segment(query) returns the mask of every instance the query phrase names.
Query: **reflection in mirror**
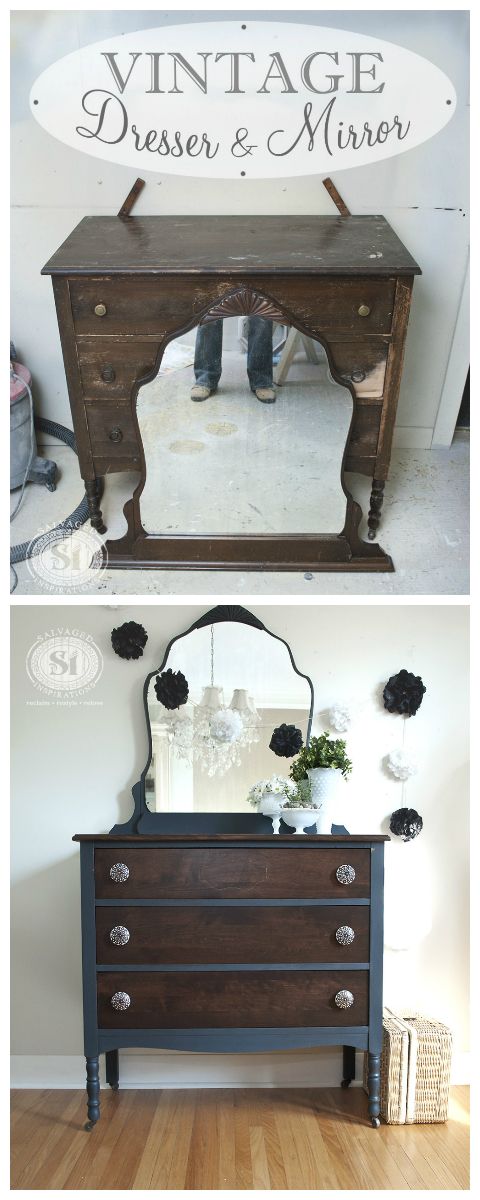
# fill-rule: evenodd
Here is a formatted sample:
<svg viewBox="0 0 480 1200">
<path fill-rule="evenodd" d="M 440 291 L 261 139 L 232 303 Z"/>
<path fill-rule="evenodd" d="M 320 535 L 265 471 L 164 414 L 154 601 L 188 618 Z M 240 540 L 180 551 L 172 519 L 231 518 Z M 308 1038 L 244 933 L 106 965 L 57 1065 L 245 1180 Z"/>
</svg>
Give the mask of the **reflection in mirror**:
<svg viewBox="0 0 480 1200">
<path fill-rule="evenodd" d="M 223 330 L 223 350 L 211 367 L 222 372 L 217 389 L 204 401 L 192 401 L 196 328 L 168 344 L 157 377 L 138 391 L 137 412 L 146 461 L 146 482 L 140 498 L 141 523 L 148 533 L 240 534 L 341 533 L 345 521 L 346 498 L 341 485 L 341 466 L 352 415 L 352 393 L 331 380 L 324 348 L 292 329 L 286 343 L 288 328 L 258 317 L 270 336 L 268 360 L 257 380 L 271 379 L 272 362 L 271 333 L 273 328 L 273 358 L 283 383 L 276 387 L 275 403 L 262 403 L 251 390 L 247 368 L 248 323 L 245 318 L 229 318 L 200 326 L 201 330 Z M 250 332 L 250 355 L 254 343 Z"/>
<path fill-rule="evenodd" d="M 293 670 L 287 647 L 262 630 L 238 623 L 224 622 L 193 631 L 172 646 L 163 670 L 180 671 L 189 683 L 188 701 L 177 709 L 169 710 L 156 697 L 156 675 L 150 680 L 147 700 L 152 739 L 152 758 L 145 779 L 145 797 L 148 810 L 155 812 L 254 812 L 247 800 L 249 789 L 258 781 L 276 775 L 287 777 L 291 760 L 278 757 L 268 748 L 273 729 L 282 722 L 297 725 L 306 741 L 311 699 L 309 682 Z"/>
</svg>

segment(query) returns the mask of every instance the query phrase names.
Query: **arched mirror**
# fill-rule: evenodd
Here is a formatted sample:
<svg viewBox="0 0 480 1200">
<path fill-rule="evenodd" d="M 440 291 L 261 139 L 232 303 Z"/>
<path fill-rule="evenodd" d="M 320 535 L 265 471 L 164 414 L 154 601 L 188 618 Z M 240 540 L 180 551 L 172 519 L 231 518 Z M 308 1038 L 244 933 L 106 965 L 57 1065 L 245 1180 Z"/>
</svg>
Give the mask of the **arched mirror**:
<svg viewBox="0 0 480 1200">
<path fill-rule="evenodd" d="M 314 534 L 318 531 L 338 536 L 345 527 L 347 499 L 342 482 L 342 464 L 352 418 L 353 402 L 351 391 L 332 380 L 324 347 L 294 328 L 260 316 L 213 319 L 214 313 L 206 315 L 201 324 L 167 343 L 156 378 L 138 389 L 137 416 L 145 459 L 146 477 L 140 497 L 140 523 L 147 534 L 250 535 Z M 254 387 L 272 383 L 272 361 L 276 396 L 273 402 L 258 399 Z M 190 398 L 196 379 L 212 385 L 212 393 L 204 401 Z"/>
<path fill-rule="evenodd" d="M 158 668 L 148 675 L 143 689 L 149 746 L 147 763 L 140 782 L 134 789 L 136 809 L 129 827 L 139 832 L 188 832 L 257 831 L 271 832 L 271 823 L 256 813 L 248 801 L 249 790 L 260 780 L 279 775 L 287 778 L 291 759 L 277 756 L 268 746 L 275 728 L 282 724 L 291 724 L 301 731 L 303 742 L 308 744 L 313 714 L 313 686 L 309 677 L 298 669 L 288 643 L 268 630 L 256 616 L 239 606 L 217 606 L 171 641 Z"/>
</svg>

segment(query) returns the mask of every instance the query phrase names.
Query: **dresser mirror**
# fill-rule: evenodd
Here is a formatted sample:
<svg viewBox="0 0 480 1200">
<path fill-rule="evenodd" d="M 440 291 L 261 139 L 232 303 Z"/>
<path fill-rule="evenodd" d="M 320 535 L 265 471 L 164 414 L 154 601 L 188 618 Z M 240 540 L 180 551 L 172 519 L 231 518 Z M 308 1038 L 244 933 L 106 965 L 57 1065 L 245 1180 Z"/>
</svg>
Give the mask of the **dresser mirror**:
<svg viewBox="0 0 480 1200">
<path fill-rule="evenodd" d="M 342 463 L 352 420 L 353 402 L 351 390 L 333 381 L 323 345 L 292 330 L 285 349 L 289 327 L 261 318 L 232 317 L 214 322 L 209 320 L 167 343 L 156 378 L 139 388 L 136 409 L 147 473 L 139 501 L 142 527 L 147 534 L 246 535 L 315 534 L 319 529 L 336 536 L 345 528 L 346 496 L 342 483 Z M 203 356 L 197 348 L 197 364 L 209 362 L 209 370 L 222 370 L 217 389 L 204 401 L 191 400 L 197 327 L 204 347 Z M 273 403 L 264 403 L 252 392 L 247 371 L 247 342 L 252 383 L 268 381 L 272 368 L 272 339 L 274 360 L 283 380 Z"/>
<path fill-rule="evenodd" d="M 314 696 L 312 680 L 298 669 L 288 643 L 267 629 L 260 619 L 241 606 L 221 605 L 209 611 L 170 641 L 160 665 L 146 677 L 143 692 L 148 741 L 147 763 L 140 780 L 133 789 L 135 812 L 126 824 L 115 826 L 111 833 L 136 832 L 251 832 L 271 832 L 271 821 L 257 813 L 246 798 L 254 783 L 278 775 L 287 778 L 292 759 L 278 756 L 268 747 L 275 727 L 284 724 L 293 725 L 301 731 L 304 744 L 308 744 L 313 716 Z M 180 700 L 176 708 L 168 706 Z"/>
</svg>

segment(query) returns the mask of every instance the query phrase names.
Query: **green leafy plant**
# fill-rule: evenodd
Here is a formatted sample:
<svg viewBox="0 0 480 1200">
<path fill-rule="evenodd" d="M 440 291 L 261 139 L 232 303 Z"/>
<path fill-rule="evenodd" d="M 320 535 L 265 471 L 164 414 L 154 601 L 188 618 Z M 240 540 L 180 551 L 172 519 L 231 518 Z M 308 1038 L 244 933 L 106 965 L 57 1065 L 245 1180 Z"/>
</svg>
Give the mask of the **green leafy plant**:
<svg viewBox="0 0 480 1200">
<path fill-rule="evenodd" d="M 311 788 L 309 778 L 303 778 L 298 783 L 289 786 L 287 793 L 288 798 L 283 808 L 296 809 L 301 808 L 308 809 L 312 808 L 311 793 Z"/>
<path fill-rule="evenodd" d="M 341 739 L 331 739 L 326 731 L 318 737 L 312 737 L 308 746 L 302 747 L 296 759 L 292 764 L 289 773 L 291 779 L 298 784 L 307 778 L 307 770 L 320 767 L 340 770 L 346 780 L 352 769 L 352 764 L 346 753 L 346 742 Z"/>
</svg>

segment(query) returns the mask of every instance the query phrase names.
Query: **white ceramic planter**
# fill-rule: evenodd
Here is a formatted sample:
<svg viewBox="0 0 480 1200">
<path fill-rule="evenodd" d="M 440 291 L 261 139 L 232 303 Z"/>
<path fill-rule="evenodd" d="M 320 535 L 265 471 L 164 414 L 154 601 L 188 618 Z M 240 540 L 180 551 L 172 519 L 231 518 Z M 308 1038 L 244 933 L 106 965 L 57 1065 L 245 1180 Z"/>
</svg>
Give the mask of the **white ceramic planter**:
<svg viewBox="0 0 480 1200">
<path fill-rule="evenodd" d="M 273 831 L 274 835 L 279 833 L 280 822 L 286 797 L 285 793 L 275 793 L 271 792 L 265 794 L 259 804 L 258 810 L 261 814 L 271 818 L 272 822 Z"/>
<path fill-rule="evenodd" d="M 308 809 L 304 808 L 295 809 L 291 808 L 284 808 L 281 815 L 283 820 L 289 827 L 294 828 L 296 834 L 305 834 L 306 829 L 315 824 L 315 820 L 317 815 L 316 810 L 312 808 Z"/>
<path fill-rule="evenodd" d="M 312 806 L 318 811 L 316 826 L 317 834 L 330 834 L 332 823 L 334 819 L 338 785 L 341 778 L 341 769 L 323 768 L 319 767 L 306 770 L 310 782 Z"/>
</svg>

